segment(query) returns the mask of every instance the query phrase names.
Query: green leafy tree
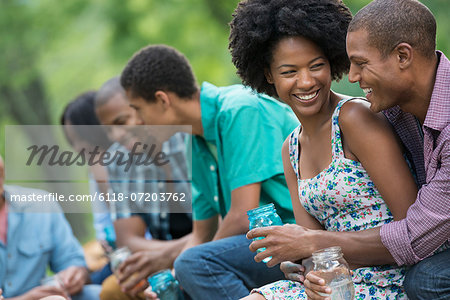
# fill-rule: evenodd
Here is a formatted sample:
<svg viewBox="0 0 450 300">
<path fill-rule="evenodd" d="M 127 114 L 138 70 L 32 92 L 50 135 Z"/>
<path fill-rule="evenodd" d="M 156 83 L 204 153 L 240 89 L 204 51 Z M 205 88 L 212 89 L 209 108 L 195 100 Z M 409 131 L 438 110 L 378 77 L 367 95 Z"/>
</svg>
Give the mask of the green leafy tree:
<svg viewBox="0 0 450 300">
<path fill-rule="evenodd" d="M 0 95 L 0 124 L 57 124 L 64 106 L 79 94 L 87 90 L 97 89 L 103 82 L 119 73 L 133 53 L 145 45 L 163 43 L 175 47 L 184 53 L 191 62 L 199 82 L 206 80 L 218 85 L 226 85 L 240 82 L 235 72 L 228 49 L 229 20 L 239 0 L 220 1 L 216 0 L 100 0 L 96 1 L 80 0 L 75 1 L 25 0 L 0 0 Z M 446 0 L 422 0 L 435 15 L 438 23 L 438 33 L 437 42 L 438 48 L 448 54 L 450 49 L 450 36 L 448 30 L 450 26 L 450 2 Z M 355 95 L 362 94 L 357 84 L 351 85 L 345 77 L 340 83 L 333 85 L 336 90 Z M 371 1 L 364 0 L 343 0 L 354 13 Z M 78 235 L 87 234 L 82 226 L 78 223 L 74 228 Z M 4 144 L 0 143 L 0 153 L 4 153 Z M 0 130 L 0 138 L 4 141 L 4 131 Z"/>
</svg>

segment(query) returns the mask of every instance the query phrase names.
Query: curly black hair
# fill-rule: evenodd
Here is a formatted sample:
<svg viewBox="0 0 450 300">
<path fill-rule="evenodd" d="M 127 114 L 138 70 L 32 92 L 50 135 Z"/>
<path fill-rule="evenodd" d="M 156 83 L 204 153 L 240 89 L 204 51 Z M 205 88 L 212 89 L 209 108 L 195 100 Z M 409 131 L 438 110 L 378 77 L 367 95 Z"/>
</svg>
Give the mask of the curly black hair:
<svg viewBox="0 0 450 300">
<path fill-rule="evenodd" d="M 322 50 L 330 63 L 332 79 L 337 80 L 341 79 L 343 74 L 348 72 L 350 64 L 347 56 L 345 40 L 348 26 L 352 18 L 350 10 L 339 0 L 247 0 L 239 3 L 234 13 L 230 25 L 229 48 L 231 52 L 233 62 L 237 69 L 237 73 L 241 78 L 244 84 L 250 86 L 258 92 L 265 93 L 271 96 L 277 96 L 274 86 L 266 81 L 264 71 L 269 68 L 272 58 L 273 49 L 282 38 L 292 36 L 301 36 L 309 39 L 318 45 Z"/>
<path fill-rule="evenodd" d="M 132 97 L 141 97 L 148 102 L 153 102 L 155 99 L 155 93 L 159 90 L 174 92 L 178 96 L 182 98 L 191 98 L 198 88 L 191 66 L 185 56 L 174 48 L 164 45 L 151 45 L 139 50 L 130 60 L 122 72 L 120 80 L 121 84 L 126 91 L 130 92 Z"/>
</svg>

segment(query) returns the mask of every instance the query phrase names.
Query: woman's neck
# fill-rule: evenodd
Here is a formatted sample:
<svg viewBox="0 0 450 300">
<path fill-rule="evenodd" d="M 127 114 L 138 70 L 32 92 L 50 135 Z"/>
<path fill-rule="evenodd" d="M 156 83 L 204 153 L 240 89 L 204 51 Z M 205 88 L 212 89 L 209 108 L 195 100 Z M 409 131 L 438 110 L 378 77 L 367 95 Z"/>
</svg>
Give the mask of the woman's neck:
<svg viewBox="0 0 450 300">
<path fill-rule="evenodd" d="M 322 107 L 322 108 L 317 114 L 305 117 L 306 116 L 301 116 L 297 115 L 298 118 L 302 126 L 302 134 L 309 137 L 313 137 L 323 131 L 324 127 L 329 127 L 330 122 L 333 113 L 338 103 L 344 96 L 336 94 L 330 90 L 330 98 L 327 104 Z"/>
</svg>

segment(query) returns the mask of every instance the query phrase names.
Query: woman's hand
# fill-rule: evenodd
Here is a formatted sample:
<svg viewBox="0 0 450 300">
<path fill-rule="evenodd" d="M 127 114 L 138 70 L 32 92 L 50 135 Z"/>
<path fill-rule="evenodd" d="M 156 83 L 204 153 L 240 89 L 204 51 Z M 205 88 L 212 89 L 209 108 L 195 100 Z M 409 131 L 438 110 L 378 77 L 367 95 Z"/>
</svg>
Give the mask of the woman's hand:
<svg viewBox="0 0 450 300">
<path fill-rule="evenodd" d="M 281 263 L 280 268 L 281 270 L 284 274 L 286 279 L 299 282 L 303 282 L 305 279 L 304 273 L 305 269 L 301 264 L 294 263 L 289 261 L 286 261 Z"/>
<path fill-rule="evenodd" d="M 331 288 L 327 286 L 326 287 L 325 280 L 318 276 L 316 272 L 314 271 L 310 271 L 306 276 L 306 278 L 304 282 L 305 290 L 306 294 L 308 295 L 308 299 L 315 300 L 330 300 L 331 298 L 326 296 L 322 296 L 318 294 L 320 293 L 327 294 L 331 294 Z"/>
<path fill-rule="evenodd" d="M 307 272 L 306 277 L 304 282 L 305 290 L 306 294 L 308 295 L 308 299 L 315 300 L 330 300 L 331 298 L 329 297 L 332 291 L 330 287 L 325 284 L 325 280 L 316 274 L 318 273 L 314 271 L 312 271 L 308 273 Z M 325 294 L 330 294 L 327 296 L 322 296 L 318 294 L 320 293 Z M 353 271 L 350 271 L 350 274 L 353 275 Z"/>
</svg>

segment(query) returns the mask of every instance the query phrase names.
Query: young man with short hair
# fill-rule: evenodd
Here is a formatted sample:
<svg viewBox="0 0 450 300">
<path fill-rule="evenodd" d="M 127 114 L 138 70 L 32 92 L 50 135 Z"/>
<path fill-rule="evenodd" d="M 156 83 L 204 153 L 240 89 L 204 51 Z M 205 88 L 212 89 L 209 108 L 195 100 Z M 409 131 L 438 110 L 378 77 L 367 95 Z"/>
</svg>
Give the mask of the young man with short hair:
<svg viewBox="0 0 450 300">
<path fill-rule="evenodd" d="M 253 262 L 253 255 L 248 248 L 249 242 L 244 235 L 248 230 L 247 211 L 267 203 L 273 203 L 284 222 L 294 223 L 291 203 L 283 172 L 281 157 L 281 144 L 286 137 L 299 123 L 287 106 L 267 96 L 258 94 L 240 85 L 218 87 L 206 82 L 198 87 L 189 63 L 181 53 L 169 46 L 156 45 L 141 49 L 128 63 L 121 76 L 121 82 L 127 93 L 130 104 L 146 125 L 192 125 L 192 132 L 193 228 L 193 235 L 185 248 L 199 245 L 182 253 L 175 262 L 176 274 L 185 291 L 194 299 L 235 299 L 248 295 L 249 289 L 282 278 L 281 272 L 275 268 L 269 269 L 263 264 Z"/>
<path fill-rule="evenodd" d="M 450 251 L 449 247 L 450 231 L 450 62 L 443 52 L 436 51 L 436 21 L 427 7 L 415 0 L 389 1 L 376 0 L 361 10 L 350 24 L 347 39 L 347 48 L 351 63 L 349 78 L 350 82 L 358 82 L 365 91 L 372 110 L 383 111 L 395 128 L 416 168 L 417 178 L 420 188 L 415 203 L 410 207 L 406 219 L 382 226 L 380 232 L 381 241 L 398 265 L 415 265 L 408 271 L 405 281 L 405 288 L 410 299 L 446 299 L 450 297 Z"/>
<path fill-rule="evenodd" d="M 166 180 L 171 178 L 165 173 L 169 172 L 178 179 L 187 177 L 184 136 L 176 135 L 163 144 L 162 149 L 170 161 L 167 168 L 159 167 L 154 164 L 146 165 L 137 165 L 135 159 L 128 170 L 126 165 L 119 165 L 115 163 L 108 165 L 108 174 L 112 191 L 116 196 L 123 195 L 127 200 L 115 203 L 117 217 L 114 222 L 117 238 L 117 243 L 119 247 L 127 246 L 133 253 L 132 257 L 124 262 L 120 269 L 124 271 L 117 277 L 113 275 L 106 279 L 102 287 L 100 298 L 108 300 L 121 299 L 143 299 L 141 292 L 145 287 L 135 288 L 136 284 L 145 279 L 151 274 L 173 266 L 174 261 L 186 244 L 192 226 L 191 215 L 186 213 L 172 214 L 167 212 L 162 208 L 156 212 L 148 205 L 165 205 L 157 202 L 130 201 L 142 195 L 155 195 L 170 191 Z M 97 116 L 101 124 L 106 125 L 108 137 L 115 142 L 108 150 L 112 154 L 117 151 L 128 153 L 137 142 L 144 142 L 141 136 L 134 131 L 141 123 L 133 109 L 129 106 L 127 97 L 118 77 L 114 77 L 106 82 L 98 91 L 95 103 Z M 189 193 L 189 185 L 187 181 L 176 184 L 178 189 L 174 192 Z"/>
</svg>

